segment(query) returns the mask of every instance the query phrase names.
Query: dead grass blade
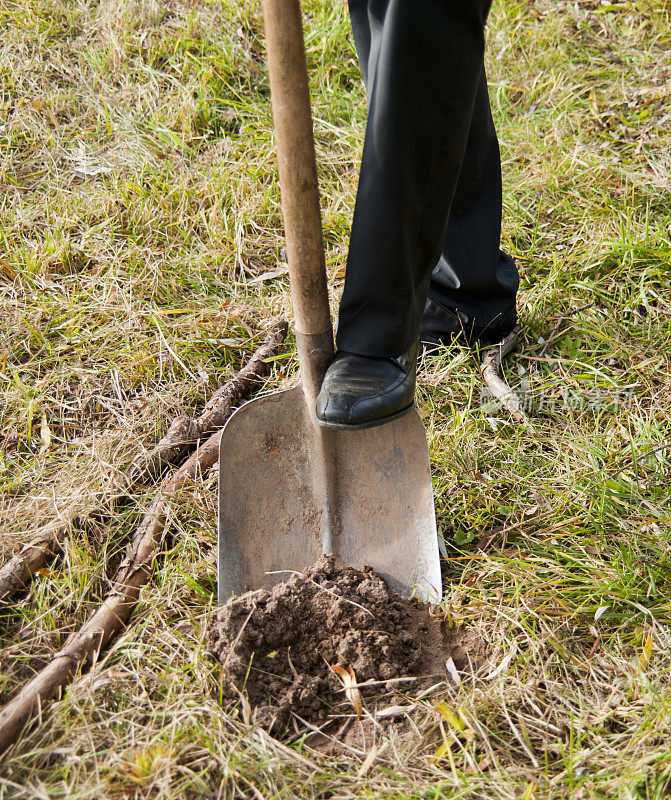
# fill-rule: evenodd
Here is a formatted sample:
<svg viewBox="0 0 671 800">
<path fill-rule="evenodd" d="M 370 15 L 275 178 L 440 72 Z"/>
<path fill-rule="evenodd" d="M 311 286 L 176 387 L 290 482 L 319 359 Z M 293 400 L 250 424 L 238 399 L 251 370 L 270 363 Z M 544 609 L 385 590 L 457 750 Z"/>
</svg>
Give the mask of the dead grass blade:
<svg viewBox="0 0 671 800">
<path fill-rule="evenodd" d="M 353 708 L 359 719 L 361 719 L 363 709 L 361 697 L 354 671 L 351 667 L 343 668 L 336 664 L 332 669 L 340 678 L 344 687 L 346 696 Z"/>
</svg>

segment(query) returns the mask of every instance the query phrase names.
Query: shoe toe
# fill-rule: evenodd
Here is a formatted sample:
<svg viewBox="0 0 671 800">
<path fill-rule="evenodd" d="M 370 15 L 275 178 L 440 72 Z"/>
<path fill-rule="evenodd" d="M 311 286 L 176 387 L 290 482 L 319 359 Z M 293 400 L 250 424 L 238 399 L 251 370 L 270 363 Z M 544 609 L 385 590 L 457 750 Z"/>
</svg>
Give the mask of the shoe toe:
<svg viewBox="0 0 671 800">
<path fill-rule="evenodd" d="M 316 401 L 316 414 L 318 419 L 324 422 L 340 424 L 350 424 L 352 419 L 352 411 L 356 404 L 358 399 L 357 395 L 346 391 L 329 390 L 327 387 L 323 387 Z"/>
</svg>

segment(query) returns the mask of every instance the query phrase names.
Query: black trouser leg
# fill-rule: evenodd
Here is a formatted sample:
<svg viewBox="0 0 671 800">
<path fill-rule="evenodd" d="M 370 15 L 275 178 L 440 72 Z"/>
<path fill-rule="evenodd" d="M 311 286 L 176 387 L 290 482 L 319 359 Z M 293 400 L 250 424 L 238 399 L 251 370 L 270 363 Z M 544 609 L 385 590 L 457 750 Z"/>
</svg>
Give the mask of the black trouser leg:
<svg viewBox="0 0 671 800">
<path fill-rule="evenodd" d="M 466 148 L 457 186 L 450 211 L 448 226 L 440 258 L 433 270 L 428 299 L 421 324 L 422 340 L 426 342 L 445 341 L 463 332 L 467 338 L 481 336 L 495 341 L 511 330 L 516 322 L 516 297 L 519 281 L 517 270 L 511 257 L 500 250 L 502 203 L 501 168 L 498 142 L 491 113 L 486 78 L 483 65 Z"/>
<path fill-rule="evenodd" d="M 465 197 L 477 194 L 466 177 L 460 181 L 464 153 L 473 140 L 471 122 L 483 79 L 484 25 L 490 0 L 350 0 L 350 10 L 357 49 L 367 84 L 369 109 L 362 163 L 350 243 L 346 279 L 340 309 L 337 342 L 339 349 L 371 356 L 394 356 L 406 351 L 417 338 L 434 265 L 444 260 L 458 276 L 469 264 L 457 263 L 446 239 L 452 202 L 459 185 Z M 452 303 L 454 294 L 436 295 L 432 286 L 433 301 Z M 444 285 L 441 270 L 435 290 L 455 291 Z M 498 270 L 498 240 L 495 261 L 489 272 Z M 462 235 L 466 227 L 454 222 Z M 464 200 L 460 207 L 473 206 Z M 497 223 L 500 227 L 500 198 Z M 477 274 L 472 283 L 480 286 Z"/>
</svg>

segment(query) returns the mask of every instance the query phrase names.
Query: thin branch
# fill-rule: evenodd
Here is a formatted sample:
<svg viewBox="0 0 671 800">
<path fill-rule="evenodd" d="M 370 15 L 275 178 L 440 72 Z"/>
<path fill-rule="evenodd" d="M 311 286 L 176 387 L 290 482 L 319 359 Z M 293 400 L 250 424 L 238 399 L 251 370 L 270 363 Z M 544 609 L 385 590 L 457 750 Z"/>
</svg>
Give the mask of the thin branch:
<svg viewBox="0 0 671 800">
<path fill-rule="evenodd" d="M 127 496 L 134 487 L 148 479 L 156 479 L 168 465 L 175 464 L 194 448 L 198 440 L 208 436 L 221 427 L 234 408 L 251 393 L 261 378 L 269 373 L 271 366 L 268 360 L 277 354 L 287 334 L 288 324 L 282 320 L 272 327 L 263 343 L 242 370 L 215 392 L 198 417 L 193 419 L 183 415 L 175 419 L 164 437 L 148 452 L 141 455 L 114 481 L 109 489 L 93 508 L 88 509 L 83 516 L 78 516 L 74 510 L 41 527 L 29 543 L 25 544 L 0 570 L 0 600 L 6 599 L 22 589 L 43 566 L 60 552 L 61 545 L 72 525 L 78 523 Z"/>
<path fill-rule="evenodd" d="M 570 310 L 561 316 L 552 330 L 539 355 L 540 358 L 544 358 L 547 354 L 550 346 L 558 336 L 564 322 L 568 319 L 594 306 L 595 302 L 591 302 L 576 309 Z"/>
<path fill-rule="evenodd" d="M 522 403 L 519 397 L 503 379 L 501 370 L 502 362 L 506 355 L 514 349 L 518 341 L 520 327 L 516 326 L 501 342 L 487 348 L 482 360 L 480 371 L 485 384 L 495 398 L 508 410 L 515 420 L 527 426 L 532 426 L 522 407 Z"/>
<path fill-rule="evenodd" d="M 665 450 L 671 448 L 671 442 L 667 442 L 644 452 L 635 458 L 631 463 L 626 465 L 614 473 L 607 475 L 606 479 L 613 480 L 635 464 L 639 463 L 649 456 Z"/>
</svg>

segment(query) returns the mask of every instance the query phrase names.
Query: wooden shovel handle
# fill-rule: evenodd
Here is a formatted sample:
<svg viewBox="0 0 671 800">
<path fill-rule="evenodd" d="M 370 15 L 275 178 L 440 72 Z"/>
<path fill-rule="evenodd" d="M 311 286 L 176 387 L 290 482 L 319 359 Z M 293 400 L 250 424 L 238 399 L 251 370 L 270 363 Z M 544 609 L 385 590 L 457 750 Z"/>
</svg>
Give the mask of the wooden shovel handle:
<svg viewBox="0 0 671 800">
<path fill-rule="evenodd" d="M 309 398 L 313 398 L 319 389 L 323 375 L 333 356 L 333 335 L 329 309 L 320 206 L 307 69 L 299 0 L 262 0 L 267 44 L 272 106 L 276 140 L 292 299 L 295 317 L 297 342 L 304 386 Z"/>
</svg>

